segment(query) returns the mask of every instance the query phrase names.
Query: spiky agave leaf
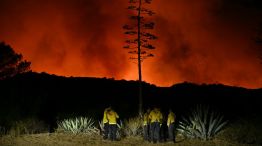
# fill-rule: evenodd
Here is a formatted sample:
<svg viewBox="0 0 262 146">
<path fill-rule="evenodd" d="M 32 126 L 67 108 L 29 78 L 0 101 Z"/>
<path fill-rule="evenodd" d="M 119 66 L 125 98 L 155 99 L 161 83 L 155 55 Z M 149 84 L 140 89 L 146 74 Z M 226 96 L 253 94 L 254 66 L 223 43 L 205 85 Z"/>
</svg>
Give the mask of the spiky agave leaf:
<svg viewBox="0 0 262 146">
<path fill-rule="evenodd" d="M 133 117 L 135 118 L 131 118 L 125 121 L 124 122 L 124 132 L 126 136 L 134 136 L 141 135 L 142 133 L 143 122 L 141 118 L 139 117 Z"/>
<path fill-rule="evenodd" d="M 103 130 L 104 132 L 104 125 L 103 121 L 99 121 L 98 124 L 99 122 L 99 126 L 102 132 Z"/>
<path fill-rule="evenodd" d="M 217 112 L 213 111 L 211 111 L 209 107 L 198 105 L 191 111 L 191 115 L 190 113 L 186 119 L 186 117 L 182 117 L 182 119 L 179 123 L 178 130 L 179 131 L 185 136 L 189 138 L 198 138 L 204 140 L 208 140 L 213 138 L 227 123 L 227 121 L 225 121 L 223 116 Z"/>
<path fill-rule="evenodd" d="M 225 118 L 221 115 L 217 114 L 216 116 L 219 118 L 214 119 L 214 118 L 211 120 L 210 121 L 209 129 L 208 134 L 209 137 L 212 137 L 218 133 L 227 123 L 227 121 L 222 120 Z M 215 113 L 211 114 L 214 115 L 215 115 Z"/>
<path fill-rule="evenodd" d="M 99 133 L 99 131 L 94 125 L 95 121 L 91 118 L 83 117 L 77 117 L 75 118 L 65 119 L 59 122 L 58 123 L 58 131 L 69 133 L 77 134 L 81 133 L 86 134 L 95 134 Z"/>
</svg>

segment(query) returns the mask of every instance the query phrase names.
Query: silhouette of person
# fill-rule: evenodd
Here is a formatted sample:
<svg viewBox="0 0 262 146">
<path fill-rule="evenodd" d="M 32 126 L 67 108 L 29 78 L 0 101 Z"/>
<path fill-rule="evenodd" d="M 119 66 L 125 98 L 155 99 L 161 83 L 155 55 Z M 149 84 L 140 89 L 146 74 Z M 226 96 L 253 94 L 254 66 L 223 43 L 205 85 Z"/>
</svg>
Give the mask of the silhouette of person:
<svg viewBox="0 0 262 146">
<path fill-rule="evenodd" d="M 175 143 L 175 136 L 174 132 L 175 120 L 176 117 L 172 110 L 170 109 L 169 111 L 167 123 L 168 129 L 168 137 L 170 141 L 174 141 Z"/>
<path fill-rule="evenodd" d="M 163 116 L 159 108 L 155 108 L 150 112 L 149 116 L 150 124 L 150 134 L 151 139 L 153 142 L 154 143 L 160 142 L 160 125 L 162 121 L 163 117 Z"/>
<path fill-rule="evenodd" d="M 144 134 L 143 132 L 144 136 L 144 140 L 146 140 L 150 141 L 150 126 L 149 115 L 151 110 L 149 109 L 147 109 L 147 110 L 143 116 L 143 130 Z"/>
<path fill-rule="evenodd" d="M 103 119 L 102 121 L 104 126 L 103 129 L 104 127 L 103 139 L 107 139 L 109 134 L 109 122 L 107 116 L 108 111 L 111 110 L 111 107 L 109 107 L 104 110 Z"/>
<path fill-rule="evenodd" d="M 109 136 L 110 140 L 114 141 L 116 140 L 117 124 L 117 120 L 119 117 L 117 113 L 111 108 L 107 113 L 107 115 L 106 113 L 109 124 Z"/>
</svg>

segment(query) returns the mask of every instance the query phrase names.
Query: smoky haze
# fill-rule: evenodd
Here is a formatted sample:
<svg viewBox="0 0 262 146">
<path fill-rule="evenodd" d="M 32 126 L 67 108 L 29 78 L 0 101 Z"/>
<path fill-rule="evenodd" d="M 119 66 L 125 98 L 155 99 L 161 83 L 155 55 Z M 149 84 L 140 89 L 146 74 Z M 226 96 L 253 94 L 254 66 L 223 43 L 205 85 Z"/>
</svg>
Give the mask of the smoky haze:
<svg viewBox="0 0 262 146">
<path fill-rule="evenodd" d="M 145 60 L 142 67 L 143 75 L 143 80 L 161 86 L 169 86 L 176 83 L 186 81 L 198 83 L 221 83 L 229 85 L 240 86 L 251 88 L 256 88 L 261 87 L 262 79 L 261 75 L 262 67 L 257 56 L 257 50 L 252 38 L 255 34 L 255 29 L 261 17 L 261 9 L 257 7 L 256 1 L 249 2 L 248 0 L 233 0 L 229 2 L 225 0 L 154 0 L 151 8 L 157 13 L 153 18 L 156 23 L 155 32 L 159 38 L 154 44 L 158 47 L 155 51 L 155 57 Z M 130 21 L 127 18 L 128 12 L 126 9 L 128 1 L 119 0 L 13 0 L 0 0 L 0 40 L 10 44 L 17 52 L 22 53 L 25 58 L 32 62 L 32 67 L 33 71 L 50 73 L 67 76 L 80 76 L 113 77 L 117 79 L 137 80 L 137 64 L 129 60 L 129 54 L 122 48 L 125 37 L 121 26 Z"/>
</svg>

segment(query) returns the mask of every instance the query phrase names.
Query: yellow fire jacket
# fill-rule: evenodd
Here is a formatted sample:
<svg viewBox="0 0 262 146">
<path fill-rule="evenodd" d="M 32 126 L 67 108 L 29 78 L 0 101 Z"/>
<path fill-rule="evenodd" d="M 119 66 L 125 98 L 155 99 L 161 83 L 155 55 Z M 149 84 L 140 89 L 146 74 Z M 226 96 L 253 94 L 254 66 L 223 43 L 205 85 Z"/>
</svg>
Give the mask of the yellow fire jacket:
<svg viewBox="0 0 262 146">
<path fill-rule="evenodd" d="M 160 122 L 161 124 L 163 117 L 163 116 L 161 112 L 159 111 L 161 110 L 155 109 L 151 111 L 149 115 L 149 119 L 151 123 L 154 122 Z"/>
<path fill-rule="evenodd" d="M 175 122 L 175 114 L 173 112 L 169 112 L 167 122 L 167 126 L 168 126 L 173 123 Z"/>
<path fill-rule="evenodd" d="M 104 110 L 103 119 L 103 123 L 108 123 L 107 114 L 107 112 L 112 108 L 107 108 Z"/>
<path fill-rule="evenodd" d="M 114 111 L 113 110 L 109 110 L 107 113 L 107 118 L 109 122 L 109 124 L 117 124 L 117 119 L 119 118 L 118 114 Z"/>
</svg>

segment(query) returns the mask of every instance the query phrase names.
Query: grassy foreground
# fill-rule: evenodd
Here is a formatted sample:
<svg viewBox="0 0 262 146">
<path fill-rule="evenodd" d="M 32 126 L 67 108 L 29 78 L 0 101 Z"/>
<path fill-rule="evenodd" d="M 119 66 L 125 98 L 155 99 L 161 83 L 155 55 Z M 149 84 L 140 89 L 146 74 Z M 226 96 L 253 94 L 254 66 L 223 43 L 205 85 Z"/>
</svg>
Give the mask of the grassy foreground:
<svg viewBox="0 0 262 146">
<path fill-rule="evenodd" d="M 198 140 L 186 140 L 179 137 L 178 136 L 177 141 L 176 143 L 168 142 L 157 144 L 153 144 L 143 140 L 141 137 L 130 137 L 124 138 L 119 141 L 112 142 L 110 141 L 104 140 L 99 136 L 74 135 L 69 134 L 65 134 L 51 133 L 53 134 L 46 133 L 42 133 L 44 134 L 39 134 L 23 135 L 15 137 L 13 136 L 8 135 L 1 137 L 0 138 L 0 145 L 3 146 L 103 146 L 149 146 L 153 145 L 172 146 L 257 146 L 253 144 L 242 144 L 216 139 L 207 142 Z"/>
</svg>

